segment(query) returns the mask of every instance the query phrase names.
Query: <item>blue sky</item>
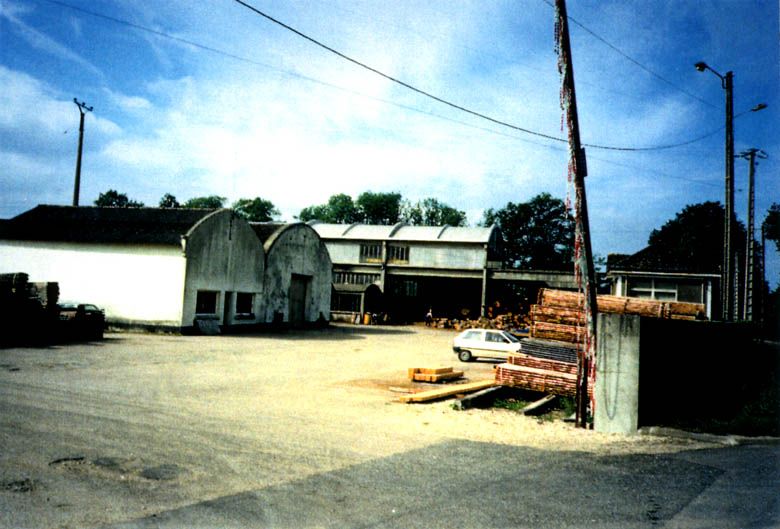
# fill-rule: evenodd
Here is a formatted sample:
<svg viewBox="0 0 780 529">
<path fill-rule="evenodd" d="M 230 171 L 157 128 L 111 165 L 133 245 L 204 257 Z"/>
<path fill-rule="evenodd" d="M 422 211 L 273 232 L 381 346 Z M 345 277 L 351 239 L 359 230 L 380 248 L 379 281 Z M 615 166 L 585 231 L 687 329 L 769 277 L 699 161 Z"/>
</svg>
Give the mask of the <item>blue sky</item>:
<svg viewBox="0 0 780 529">
<path fill-rule="evenodd" d="M 183 201 L 194 196 L 261 197 L 271 200 L 289 221 L 305 206 L 324 203 L 331 194 L 396 190 L 412 201 L 432 196 L 467 213 L 471 224 L 480 221 L 483 210 L 529 199 L 543 191 L 564 199 L 568 192 L 565 145 L 494 124 L 437 103 L 335 56 L 231 0 L 171 1 L 0 0 L 0 190 L 0 217 L 8 218 L 39 204 L 71 204 L 78 135 L 78 113 L 73 97 L 95 108 L 87 116 L 80 204 L 91 204 L 100 192 L 113 188 L 152 206 L 167 192 Z M 724 198 L 724 94 L 717 76 L 695 71 L 693 63 L 704 60 L 722 74 L 735 71 L 735 113 L 740 114 L 762 101 L 770 106 L 761 112 L 743 114 L 735 120 L 736 153 L 755 146 L 770 154 L 756 169 L 756 211 L 759 224 L 772 202 L 780 202 L 778 3 L 774 0 L 652 1 L 569 1 L 573 55 L 583 142 L 616 147 L 651 147 L 707 138 L 679 148 L 636 152 L 589 149 L 587 188 L 595 253 L 631 253 L 644 247 L 649 234 L 689 204 Z M 359 61 L 449 101 L 525 129 L 563 138 L 551 8 L 545 0 L 415 1 L 249 1 L 253 6 Z M 737 217 L 747 220 L 747 161 L 736 160 Z M 771 284 L 780 283 L 780 260 L 774 250 L 767 255 Z"/>
</svg>

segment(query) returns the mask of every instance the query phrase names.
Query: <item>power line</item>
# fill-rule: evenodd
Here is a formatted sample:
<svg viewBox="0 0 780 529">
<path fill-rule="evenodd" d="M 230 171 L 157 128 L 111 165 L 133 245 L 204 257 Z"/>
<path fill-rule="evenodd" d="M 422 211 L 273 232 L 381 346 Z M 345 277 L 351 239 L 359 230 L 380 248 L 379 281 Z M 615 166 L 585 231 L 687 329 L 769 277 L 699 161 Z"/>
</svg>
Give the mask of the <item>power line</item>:
<svg viewBox="0 0 780 529">
<path fill-rule="evenodd" d="M 567 19 L 582 29 L 596 39 L 635 65 L 666 84 L 686 95 L 702 103 L 714 108 L 718 108 L 715 105 L 680 87 L 668 79 L 647 67 L 587 27 L 569 15 Z M 548 0 L 540 0 L 553 8 L 556 7 Z"/>
<path fill-rule="evenodd" d="M 368 95 L 295 72 L 282 69 L 217 48 L 205 45 L 191 40 L 176 36 L 119 18 L 79 7 L 57 0 L 41 0 L 46 2 L 102 19 L 126 26 L 199 49 L 224 56 L 238 61 L 278 71 L 291 76 L 378 101 L 380 102 L 495 134 L 535 143 L 518 137 L 446 117 L 437 114 Z M 262 12 L 240 0 L 235 1 L 263 17 L 342 58 L 419 94 L 466 113 L 510 129 L 559 143 L 568 143 L 567 139 L 546 134 L 521 127 L 496 119 L 443 99 L 395 78 L 350 57 L 308 36 L 286 24 Z M 672 144 L 643 147 L 625 147 L 583 143 L 583 146 L 595 149 L 626 152 L 643 152 L 665 150 L 688 145 L 700 141 L 720 132 L 721 128 L 688 141 Z"/>
<path fill-rule="evenodd" d="M 568 139 L 557 137 L 511 124 L 505 121 L 497 119 L 442 98 L 385 73 L 371 66 L 349 56 L 300 31 L 241 0 L 234 1 L 260 16 L 276 24 L 310 42 L 343 59 L 412 91 L 455 109 L 508 128 L 553 141 L 567 143 Z M 582 143 L 586 147 L 603 150 L 624 151 L 649 151 L 664 150 L 687 145 L 708 137 L 718 131 L 682 143 L 642 147 L 625 147 Z"/>
</svg>

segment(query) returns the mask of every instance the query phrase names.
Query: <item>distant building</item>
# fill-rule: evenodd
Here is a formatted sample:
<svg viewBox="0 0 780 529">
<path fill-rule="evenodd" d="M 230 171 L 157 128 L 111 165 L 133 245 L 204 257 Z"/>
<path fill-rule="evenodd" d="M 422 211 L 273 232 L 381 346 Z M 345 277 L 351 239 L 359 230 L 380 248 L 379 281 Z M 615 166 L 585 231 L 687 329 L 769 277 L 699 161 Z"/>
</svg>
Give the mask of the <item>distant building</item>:
<svg viewBox="0 0 780 529">
<path fill-rule="evenodd" d="M 421 321 L 430 308 L 435 317 L 476 318 L 485 312 L 486 306 L 503 296 L 513 285 L 540 286 L 552 286 L 558 288 L 575 288 L 573 273 L 525 271 L 503 268 L 499 228 L 491 227 L 410 226 L 402 223 L 391 226 L 356 224 L 329 224 L 313 221 L 309 223 L 326 244 L 333 263 L 333 283 L 334 291 L 331 309 L 334 318 L 352 318 L 359 314 L 369 313 L 388 314 L 396 321 Z"/>
<path fill-rule="evenodd" d="M 224 330 L 270 323 L 268 308 L 289 304 L 290 294 L 283 290 L 287 282 L 270 282 L 272 287 L 266 288 L 266 250 L 249 223 L 229 209 L 215 210 L 39 206 L 12 219 L 0 221 L 0 272 L 26 272 L 32 280 L 59 282 L 61 300 L 95 303 L 103 308 L 109 323 L 121 326 L 138 326 L 187 331 L 210 322 Z M 330 305 L 318 295 L 316 304 L 303 297 L 300 302 L 309 309 L 282 312 L 281 323 L 317 321 L 321 307 Z M 304 257 L 287 255 L 291 276 L 298 269 L 305 270 Z M 318 275 L 331 275 L 326 262 L 318 255 L 316 261 L 325 267 Z M 273 272 L 284 267 L 273 260 Z M 301 277 L 296 288 L 303 282 L 306 289 L 307 279 Z"/>
<path fill-rule="evenodd" d="M 671 256 L 661 254 L 654 248 L 648 247 L 632 255 L 612 254 L 608 255 L 606 278 L 610 285 L 610 293 L 614 295 L 668 301 L 704 303 L 706 316 L 710 320 L 720 312 L 719 292 L 720 276 L 718 270 L 708 270 L 706 265 L 679 262 Z"/>
</svg>

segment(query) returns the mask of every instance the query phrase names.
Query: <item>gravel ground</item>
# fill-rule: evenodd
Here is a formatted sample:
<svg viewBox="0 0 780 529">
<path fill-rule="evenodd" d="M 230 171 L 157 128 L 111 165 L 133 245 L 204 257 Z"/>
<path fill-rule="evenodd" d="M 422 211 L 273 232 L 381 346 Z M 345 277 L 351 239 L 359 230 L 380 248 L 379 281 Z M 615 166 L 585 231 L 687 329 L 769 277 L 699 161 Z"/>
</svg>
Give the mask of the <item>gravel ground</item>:
<svg viewBox="0 0 780 529">
<path fill-rule="evenodd" d="M 327 330 L 244 336 L 188 337 L 169 335 L 109 334 L 103 342 L 50 347 L 0 350 L 0 527 L 96 527 L 225 496 L 289 482 L 452 440 L 471 441 L 604 455 L 659 454 L 712 446 L 684 439 L 599 434 L 559 422 L 544 422 L 499 409 L 455 411 L 448 400 L 427 404 L 401 404 L 392 388 L 408 387 L 407 367 L 451 366 L 465 370 L 468 381 L 492 378 L 494 362 L 460 363 L 450 349 L 451 332 L 418 327 L 368 327 L 333 326 Z"/>
</svg>

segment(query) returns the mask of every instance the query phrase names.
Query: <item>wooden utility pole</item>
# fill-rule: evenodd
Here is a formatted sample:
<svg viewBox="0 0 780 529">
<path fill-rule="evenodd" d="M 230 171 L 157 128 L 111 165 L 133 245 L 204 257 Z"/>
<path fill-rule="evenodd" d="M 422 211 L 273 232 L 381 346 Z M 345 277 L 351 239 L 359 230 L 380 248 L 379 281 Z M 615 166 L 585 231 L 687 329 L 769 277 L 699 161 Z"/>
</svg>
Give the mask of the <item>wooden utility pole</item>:
<svg viewBox="0 0 780 529">
<path fill-rule="evenodd" d="M 91 112 L 94 108 L 88 106 L 83 102 L 79 102 L 75 97 L 73 101 L 79 109 L 80 114 L 79 137 L 77 156 L 75 176 L 73 200 L 73 206 L 79 206 L 80 182 L 83 141 L 85 114 L 87 112 Z"/>
<path fill-rule="evenodd" d="M 569 146 L 569 177 L 575 192 L 575 275 L 583 291 L 584 307 L 586 318 L 585 333 L 578 356 L 578 374 L 576 418 L 578 427 L 587 427 L 589 411 L 592 412 L 589 394 L 589 386 L 595 378 L 595 365 L 597 309 L 595 271 L 591 245 L 587 204 L 584 179 L 587 173 L 585 152 L 581 144 L 568 22 L 565 0 L 556 0 L 556 30 L 559 72 L 562 76 L 561 105 L 567 122 Z"/>
</svg>

